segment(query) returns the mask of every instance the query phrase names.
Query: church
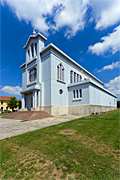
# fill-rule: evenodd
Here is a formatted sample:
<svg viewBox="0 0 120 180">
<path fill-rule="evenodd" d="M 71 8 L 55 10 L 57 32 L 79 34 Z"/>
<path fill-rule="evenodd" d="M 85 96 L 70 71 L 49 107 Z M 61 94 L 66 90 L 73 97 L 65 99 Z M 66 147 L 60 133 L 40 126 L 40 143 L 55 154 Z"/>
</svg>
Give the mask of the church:
<svg viewBox="0 0 120 180">
<path fill-rule="evenodd" d="M 77 115 L 89 114 L 103 112 L 111 110 L 116 108 L 117 104 L 117 100 L 116 96 L 105 88 L 103 82 L 102 82 L 65 53 L 53 44 L 51 43 L 45 46 L 46 37 L 39 33 L 34 33 L 30 35 L 24 47 L 25 51 L 25 63 L 21 65 L 22 77 L 22 92 L 21 90 L 22 98 L 22 111 L 29 110 L 38 111 L 42 110 L 54 115 L 76 114 Z"/>
</svg>

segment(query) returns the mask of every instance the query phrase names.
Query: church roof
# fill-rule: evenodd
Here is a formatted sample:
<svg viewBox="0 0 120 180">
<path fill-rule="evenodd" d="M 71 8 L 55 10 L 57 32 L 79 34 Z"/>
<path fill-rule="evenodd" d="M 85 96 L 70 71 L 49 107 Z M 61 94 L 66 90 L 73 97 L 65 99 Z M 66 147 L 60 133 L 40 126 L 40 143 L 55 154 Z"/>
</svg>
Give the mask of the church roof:
<svg viewBox="0 0 120 180">
<path fill-rule="evenodd" d="M 100 84 L 104 85 L 104 83 L 92 74 L 84 68 L 69 56 L 61 50 L 56 46 L 54 44 L 50 43 L 49 45 L 44 48 L 41 52 L 41 54 L 42 54 L 47 51 L 52 49 L 60 54 L 65 57 L 72 63 L 74 64 L 82 70 L 88 74 L 94 79 L 100 83 Z"/>
<path fill-rule="evenodd" d="M 35 39 L 39 37 L 44 41 L 48 39 L 42 34 L 40 33 L 32 33 L 34 34 L 30 35 L 26 43 L 23 48 L 26 48 L 28 45 L 31 39 Z"/>
</svg>

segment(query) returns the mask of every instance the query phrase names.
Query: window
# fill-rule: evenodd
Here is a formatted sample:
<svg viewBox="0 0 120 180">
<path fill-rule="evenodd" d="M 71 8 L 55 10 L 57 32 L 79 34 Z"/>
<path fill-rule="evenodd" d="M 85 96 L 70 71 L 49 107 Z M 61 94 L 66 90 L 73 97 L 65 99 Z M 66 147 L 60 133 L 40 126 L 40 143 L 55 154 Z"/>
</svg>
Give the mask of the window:
<svg viewBox="0 0 120 180">
<path fill-rule="evenodd" d="M 37 43 L 35 43 L 35 51 L 37 57 Z"/>
<path fill-rule="evenodd" d="M 30 50 L 28 48 L 28 56 L 30 59 Z"/>
<path fill-rule="evenodd" d="M 82 80 L 82 76 L 80 74 L 80 82 Z"/>
<path fill-rule="evenodd" d="M 82 96 L 82 89 L 75 89 L 77 90 L 73 90 L 73 99 L 80 100 Z"/>
<path fill-rule="evenodd" d="M 29 73 L 29 81 L 32 82 L 36 80 L 37 76 L 37 70 L 38 69 L 34 68 L 30 70 Z"/>
<path fill-rule="evenodd" d="M 76 72 L 74 72 L 74 84 L 76 81 Z"/>
<path fill-rule="evenodd" d="M 75 99 L 76 98 L 75 94 L 76 94 L 74 89 L 73 91 L 73 98 Z"/>
<path fill-rule="evenodd" d="M 82 89 L 79 89 L 79 95 L 81 99 L 82 96 Z"/>
<path fill-rule="evenodd" d="M 59 64 L 57 67 L 57 80 L 64 81 L 64 68 L 62 64 Z"/>
<path fill-rule="evenodd" d="M 70 83 L 73 83 L 73 71 L 70 71 Z"/>
<path fill-rule="evenodd" d="M 60 77 L 60 68 L 61 67 L 57 66 L 57 78 L 59 81 Z"/>
<path fill-rule="evenodd" d="M 62 94 L 63 92 L 63 90 L 61 88 L 59 91 L 59 94 Z"/>
<path fill-rule="evenodd" d="M 64 67 L 62 65 L 61 70 L 61 78 L 63 82 L 64 80 Z"/>
<path fill-rule="evenodd" d="M 76 92 L 76 98 L 79 98 L 79 93 L 77 89 Z"/>
<path fill-rule="evenodd" d="M 77 82 L 79 82 L 79 74 L 77 74 Z"/>
<path fill-rule="evenodd" d="M 1 106 L 3 103 L 3 101 L 1 101 Z"/>
<path fill-rule="evenodd" d="M 33 56 L 34 58 L 34 46 L 32 42 L 31 47 L 32 58 Z"/>
</svg>

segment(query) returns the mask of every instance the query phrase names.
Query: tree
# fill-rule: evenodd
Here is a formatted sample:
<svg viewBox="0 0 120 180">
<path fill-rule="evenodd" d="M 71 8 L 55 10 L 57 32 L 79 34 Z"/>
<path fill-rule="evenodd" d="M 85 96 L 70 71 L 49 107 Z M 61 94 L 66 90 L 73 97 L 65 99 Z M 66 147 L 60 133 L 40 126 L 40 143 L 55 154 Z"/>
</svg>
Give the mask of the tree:
<svg viewBox="0 0 120 180">
<path fill-rule="evenodd" d="M 21 100 L 19 100 L 18 99 L 17 104 L 18 109 L 21 109 Z"/>
<path fill-rule="evenodd" d="M 9 106 L 12 110 L 13 112 L 16 107 L 17 109 L 17 101 L 16 97 L 11 97 L 11 98 L 8 103 L 8 108 Z"/>
</svg>

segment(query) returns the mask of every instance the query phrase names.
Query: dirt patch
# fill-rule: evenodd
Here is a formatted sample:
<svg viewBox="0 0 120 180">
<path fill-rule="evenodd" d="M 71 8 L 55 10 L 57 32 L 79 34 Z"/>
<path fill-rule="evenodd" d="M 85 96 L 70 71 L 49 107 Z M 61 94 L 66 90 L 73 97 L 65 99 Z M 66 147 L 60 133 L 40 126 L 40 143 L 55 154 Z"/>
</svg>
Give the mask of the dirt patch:
<svg viewBox="0 0 120 180">
<path fill-rule="evenodd" d="M 75 134 L 76 132 L 76 130 L 72 129 L 64 129 L 60 131 L 59 130 L 59 134 L 64 135 L 71 136 Z"/>
<path fill-rule="evenodd" d="M 7 177 L 7 174 L 11 174 L 11 177 L 8 177 L 8 179 L 28 179 L 45 180 L 49 178 L 49 179 L 54 180 L 60 180 L 63 175 L 62 171 L 56 168 L 56 167 L 53 163 L 53 162 L 47 159 L 46 159 L 45 155 L 38 153 L 40 152 L 34 151 L 28 151 L 30 150 L 24 151 L 25 149 L 20 148 L 15 155 L 15 158 L 11 160 L 9 160 L 2 165 L 4 167 L 5 171 L 2 171 L 1 179 Z M 12 151 L 15 152 L 16 150 L 16 148 L 13 148 Z M 7 170 L 6 168 L 7 166 Z"/>
<path fill-rule="evenodd" d="M 77 140 L 78 141 L 83 144 L 89 148 L 90 148 L 94 151 L 95 151 L 96 154 L 104 155 L 107 156 L 105 155 L 110 155 L 114 157 L 116 160 L 120 160 L 120 150 L 116 150 L 111 147 L 108 145 L 102 143 L 98 143 L 95 138 L 91 138 L 87 136 L 83 135 L 81 135 L 81 134 L 76 131 L 78 130 L 70 129 L 62 129 L 64 130 L 60 130 L 59 133 L 59 134 L 67 136 L 71 139 Z"/>
<path fill-rule="evenodd" d="M 3 118 L 10 119 L 21 120 L 25 121 L 32 120 L 41 119 L 49 117 L 53 117 L 48 113 L 43 111 L 20 111 L 18 112 L 12 112 L 8 114 L 3 115 L 2 119 Z"/>
<path fill-rule="evenodd" d="M 91 138 L 87 136 L 84 136 L 79 134 L 75 134 L 75 135 L 71 137 L 73 138 L 80 141 L 80 142 L 90 148 L 95 151 L 96 154 L 107 155 L 109 155 L 113 156 L 117 161 L 120 157 L 120 152 L 119 150 L 115 150 L 111 147 L 108 145 L 102 143 L 98 143 L 95 138 Z"/>
</svg>

